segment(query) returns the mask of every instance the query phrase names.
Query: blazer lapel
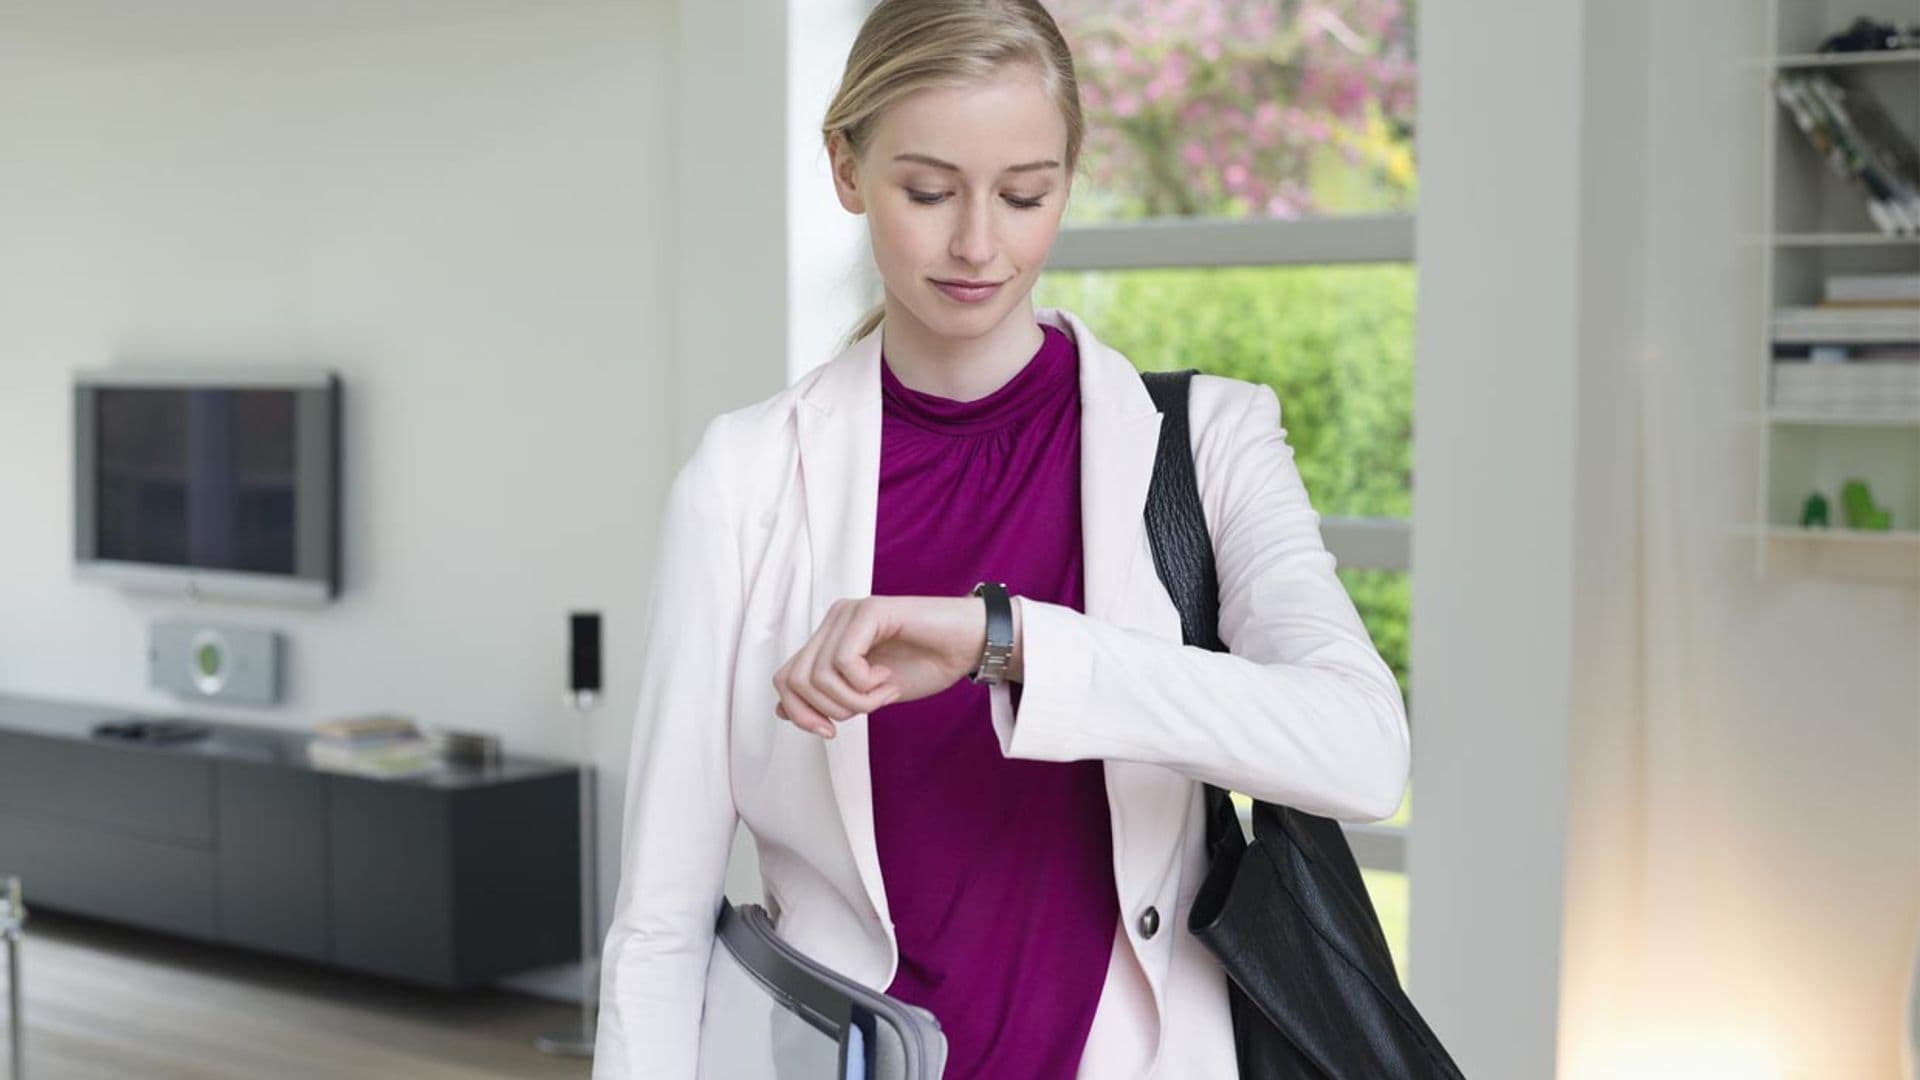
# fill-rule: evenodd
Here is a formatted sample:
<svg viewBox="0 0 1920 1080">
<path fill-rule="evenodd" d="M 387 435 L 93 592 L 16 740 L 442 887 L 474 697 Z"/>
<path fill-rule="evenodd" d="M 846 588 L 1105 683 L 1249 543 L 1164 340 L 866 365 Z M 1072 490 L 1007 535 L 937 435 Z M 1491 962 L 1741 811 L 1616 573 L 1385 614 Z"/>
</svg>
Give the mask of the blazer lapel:
<svg viewBox="0 0 1920 1080">
<path fill-rule="evenodd" d="M 881 437 L 880 332 L 877 328 L 834 358 L 799 401 L 796 419 L 811 565 L 808 630 L 818 629 L 835 599 L 870 596 L 872 586 Z M 864 889 L 883 926 L 892 926 L 875 841 L 866 713 L 838 725 L 834 738 L 823 740 L 834 796 Z"/>
<path fill-rule="evenodd" d="M 798 401 L 796 420 L 812 571 L 808 626 L 818 628 L 833 600 L 871 594 L 881 444 L 880 329 L 876 329 L 831 359 Z M 1081 490 L 1086 614 L 1139 627 L 1150 615 L 1129 609 L 1130 587 L 1144 542 L 1143 514 L 1162 418 L 1130 361 L 1098 340 L 1078 317 L 1065 309 L 1036 308 L 1036 319 L 1072 333 L 1078 345 L 1081 409 Z M 892 926 L 875 842 L 866 714 L 850 717 L 824 745 L 835 799 L 864 889 L 883 925 Z M 1117 835 L 1139 842 L 1171 829 L 1169 840 L 1181 827 L 1178 809 L 1116 791 L 1112 793 Z M 1109 787 L 1135 788 L 1148 779 L 1123 763 L 1109 762 Z M 1137 893 L 1136 883 L 1118 880 L 1123 902 Z M 1123 874 L 1126 862 L 1117 852 L 1116 862 Z"/>
<path fill-rule="evenodd" d="M 1133 364 L 1117 351 L 1099 341 L 1077 317 L 1063 309 L 1041 309 L 1036 315 L 1075 334 L 1080 354 L 1081 422 L 1080 474 L 1085 614 L 1107 621 L 1126 622 L 1130 582 L 1144 534 L 1144 509 L 1158 442 L 1161 416 Z"/>
</svg>

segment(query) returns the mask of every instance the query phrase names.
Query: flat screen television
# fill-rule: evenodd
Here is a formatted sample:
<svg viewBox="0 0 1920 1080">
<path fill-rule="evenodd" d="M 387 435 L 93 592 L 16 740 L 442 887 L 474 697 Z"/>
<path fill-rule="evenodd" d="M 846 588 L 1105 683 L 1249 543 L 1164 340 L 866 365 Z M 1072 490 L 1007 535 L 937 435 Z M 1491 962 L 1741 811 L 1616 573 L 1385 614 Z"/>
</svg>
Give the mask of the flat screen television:
<svg viewBox="0 0 1920 1080">
<path fill-rule="evenodd" d="M 78 371 L 74 381 L 76 574 L 140 589 L 199 597 L 326 604 L 338 594 L 340 582 L 340 380 L 330 371 L 306 368 L 127 367 Z"/>
</svg>

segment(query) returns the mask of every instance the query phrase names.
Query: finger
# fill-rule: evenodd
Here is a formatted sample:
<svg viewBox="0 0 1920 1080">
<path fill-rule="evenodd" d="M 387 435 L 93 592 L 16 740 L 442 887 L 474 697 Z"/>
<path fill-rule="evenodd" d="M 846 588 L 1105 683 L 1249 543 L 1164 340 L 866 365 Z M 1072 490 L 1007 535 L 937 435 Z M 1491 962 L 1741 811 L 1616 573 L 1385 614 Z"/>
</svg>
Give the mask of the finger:
<svg viewBox="0 0 1920 1080">
<path fill-rule="evenodd" d="M 833 646 L 831 652 L 824 648 L 818 655 L 811 685 L 832 702 L 827 712 L 838 721 L 855 715 L 868 713 L 886 702 L 892 696 L 892 687 L 882 687 L 864 692 L 851 684 L 841 666 L 849 661 L 846 646 Z M 856 654 L 851 662 L 862 662 Z"/>
<path fill-rule="evenodd" d="M 814 637 L 795 659 L 791 684 L 796 694 L 822 718 L 837 723 L 859 712 L 859 708 L 846 701 L 843 689 L 837 686 L 842 681 L 823 664 L 823 659 L 831 656 L 851 615 L 852 603 L 836 602 Z"/>
<path fill-rule="evenodd" d="M 832 723 L 806 705 L 794 689 L 792 674 L 794 666 L 791 660 L 776 671 L 773 681 L 779 699 L 776 705 L 776 715 L 802 729 L 823 737 L 832 737 Z"/>
<path fill-rule="evenodd" d="M 834 658 L 836 669 L 840 675 L 856 693 L 870 695 L 883 689 L 892 674 L 891 670 L 868 659 L 882 635 L 886 624 L 884 613 L 876 606 L 863 604 L 853 615 L 838 645 Z"/>
<path fill-rule="evenodd" d="M 866 711 L 868 695 L 850 684 L 841 666 L 848 651 L 851 638 L 849 631 L 856 619 L 851 616 L 842 620 L 814 656 L 810 684 L 831 701 L 831 714 L 837 719 Z"/>
<path fill-rule="evenodd" d="M 838 641 L 831 646 L 831 653 L 823 650 L 818 659 L 815 681 L 856 712 L 870 712 L 897 697 L 897 689 L 885 681 L 886 669 L 869 663 L 866 657 L 877 635 L 880 621 L 872 605 L 863 604 L 854 609 L 842 626 Z"/>
<path fill-rule="evenodd" d="M 821 737 L 832 737 L 832 724 L 827 718 L 820 716 L 804 704 L 790 690 L 782 690 L 775 708 L 776 716 L 800 729 Z"/>
<path fill-rule="evenodd" d="M 790 713 L 798 716 L 809 729 L 831 738 L 834 722 L 843 717 L 834 715 L 838 707 L 820 688 L 814 685 L 812 676 L 815 658 L 826 644 L 837 636 L 837 627 L 845 619 L 847 601 L 835 601 L 821 625 L 788 663 L 785 700 Z"/>
<path fill-rule="evenodd" d="M 794 722 L 786 710 L 784 703 L 776 702 L 775 713 L 777 717 L 813 734 L 825 736 L 830 735 L 831 729 L 830 725 L 825 725 L 815 728 L 808 728 Z"/>
</svg>

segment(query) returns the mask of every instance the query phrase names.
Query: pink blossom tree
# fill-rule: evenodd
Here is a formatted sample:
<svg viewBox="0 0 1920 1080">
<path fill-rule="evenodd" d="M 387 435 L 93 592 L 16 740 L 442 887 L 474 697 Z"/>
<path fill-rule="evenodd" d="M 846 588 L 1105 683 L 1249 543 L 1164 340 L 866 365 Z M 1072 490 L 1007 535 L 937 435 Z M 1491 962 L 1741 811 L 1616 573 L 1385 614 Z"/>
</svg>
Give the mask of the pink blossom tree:
<svg viewBox="0 0 1920 1080">
<path fill-rule="evenodd" d="M 1293 217 L 1355 209 L 1410 208 L 1416 188 L 1412 155 L 1415 79 L 1411 0 L 1046 0 L 1074 49 L 1088 128 L 1080 181 L 1096 191 L 1100 217 L 1229 216 Z"/>
</svg>

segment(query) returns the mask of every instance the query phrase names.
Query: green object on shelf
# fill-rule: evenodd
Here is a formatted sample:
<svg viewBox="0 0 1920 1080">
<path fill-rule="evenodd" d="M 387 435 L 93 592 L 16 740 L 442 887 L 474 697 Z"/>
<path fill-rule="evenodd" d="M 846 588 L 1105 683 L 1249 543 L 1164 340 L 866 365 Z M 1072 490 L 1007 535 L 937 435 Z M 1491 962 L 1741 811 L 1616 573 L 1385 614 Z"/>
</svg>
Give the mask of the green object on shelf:
<svg viewBox="0 0 1920 1080">
<path fill-rule="evenodd" d="M 1808 496 L 1804 503 L 1799 523 L 1803 527 L 1826 527 L 1830 526 L 1828 501 L 1821 492 L 1815 491 Z"/>
<path fill-rule="evenodd" d="M 1891 513 L 1889 508 L 1877 506 L 1865 481 L 1856 479 L 1845 482 L 1841 492 L 1841 501 L 1851 528 L 1874 531 L 1888 531 L 1891 526 Z"/>
</svg>

